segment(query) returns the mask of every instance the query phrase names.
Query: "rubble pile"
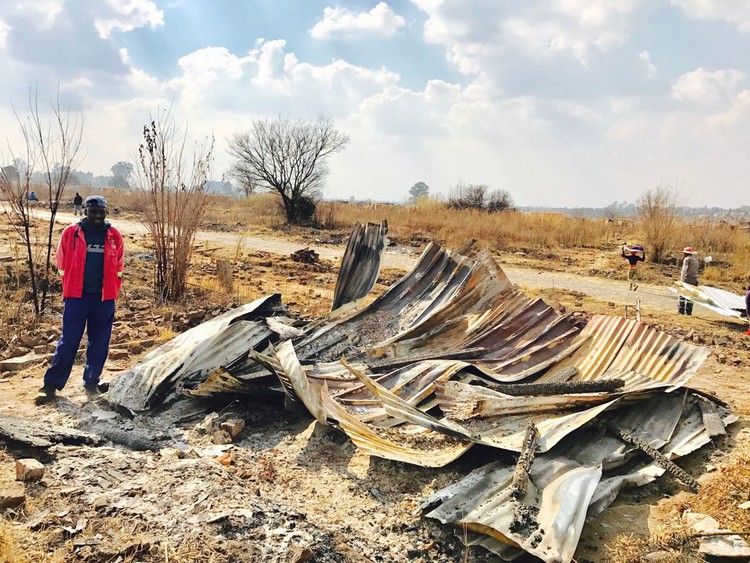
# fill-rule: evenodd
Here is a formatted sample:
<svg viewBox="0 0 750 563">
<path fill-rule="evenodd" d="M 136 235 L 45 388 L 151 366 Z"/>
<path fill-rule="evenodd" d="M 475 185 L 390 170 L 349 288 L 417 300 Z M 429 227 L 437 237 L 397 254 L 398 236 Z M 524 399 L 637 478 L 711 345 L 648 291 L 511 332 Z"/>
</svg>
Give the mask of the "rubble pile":
<svg viewBox="0 0 750 563">
<path fill-rule="evenodd" d="M 585 520 L 607 508 L 623 487 L 645 485 L 668 471 L 691 491 L 699 484 L 672 461 L 707 444 L 736 419 L 721 402 L 684 388 L 709 353 L 705 348 L 689 344 L 639 322 L 618 317 L 594 316 L 586 323 L 523 295 L 488 255 L 469 251 L 460 255 L 431 242 L 414 269 L 364 309 L 356 306 L 362 290 L 350 299 L 340 297 L 332 313 L 283 338 L 268 322 L 281 308 L 280 301 L 264 313 L 265 301 L 253 303 L 189 331 L 122 376 L 111 388 L 109 400 L 135 411 L 157 407 L 164 397 L 256 394 L 276 389 L 286 394 L 287 404 L 304 406 L 319 422 L 343 430 L 360 450 L 370 455 L 426 467 L 443 467 L 479 445 L 497 449 L 499 458 L 425 500 L 424 515 L 473 532 L 468 540 L 510 560 L 525 551 L 545 561 L 571 561 Z M 363 230 L 349 244 L 338 286 L 359 287 L 351 278 L 367 272 L 367 284 L 377 271 L 386 228 L 365 243 Z M 518 464 L 507 463 L 507 452 L 518 453 Z"/>
<path fill-rule="evenodd" d="M 171 412 L 175 422 L 200 399 L 284 396 L 288 409 L 310 412 L 319 425 L 343 433 L 362 453 L 420 467 L 424 476 L 461 458 L 467 471 L 426 497 L 418 510 L 428 519 L 454 526 L 464 543 L 479 546 L 507 561 L 528 553 L 544 561 L 569 562 L 573 558 L 586 518 L 596 516 L 612 503 L 623 488 L 647 485 L 667 472 L 690 491 L 701 485 L 674 462 L 726 433 L 726 426 L 738 419 L 723 402 L 686 387 L 709 353 L 706 348 L 690 344 L 633 319 L 596 315 L 586 320 L 557 311 L 539 299 L 530 299 L 515 287 L 488 254 L 470 249 L 457 253 L 430 242 L 415 267 L 365 308 L 360 303 L 377 278 L 387 225 L 357 226 L 350 239 L 339 276 L 332 312 L 308 324 L 288 318 L 279 294 L 264 297 L 202 323 L 156 349 L 112 382 L 106 399 L 123 412 L 133 413 L 132 427 L 162 428 L 150 440 L 174 439 L 164 417 Z M 111 507 L 123 513 L 197 524 L 255 518 L 268 509 L 248 500 L 241 478 L 226 479 L 221 465 L 233 466 L 242 454 L 217 455 L 208 465 L 201 453 L 190 459 L 174 446 L 161 455 L 175 455 L 174 472 L 202 474 L 200 484 L 187 477 L 190 486 L 166 515 L 143 500 L 159 497 L 153 488 L 187 486 L 164 473 L 146 482 L 128 469 L 123 452 L 111 453 L 117 483 L 102 483 L 101 510 Z M 239 417 L 212 415 L 200 426 L 215 448 L 231 448 L 245 431 Z M 208 499 L 219 493 L 243 500 L 217 511 Z M 90 491 L 97 481 L 79 484 Z"/>
</svg>

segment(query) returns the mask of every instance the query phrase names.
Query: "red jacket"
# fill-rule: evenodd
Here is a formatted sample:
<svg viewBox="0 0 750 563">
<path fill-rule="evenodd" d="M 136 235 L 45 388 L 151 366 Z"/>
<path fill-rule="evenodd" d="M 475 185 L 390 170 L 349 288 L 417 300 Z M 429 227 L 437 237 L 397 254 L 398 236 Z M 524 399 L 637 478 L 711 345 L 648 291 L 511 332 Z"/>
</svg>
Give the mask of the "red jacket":
<svg viewBox="0 0 750 563">
<path fill-rule="evenodd" d="M 62 277 L 63 293 L 64 298 L 71 297 L 78 298 L 82 297 L 87 246 L 83 229 L 79 224 L 74 224 L 65 228 L 59 242 L 56 254 L 56 265 Z M 106 233 L 104 247 L 104 265 L 102 295 L 102 301 L 116 299 L 119 293 L 124 262 L 124 245 L 122 236 L 118 230 L 110 226 Z"/>
</svg>

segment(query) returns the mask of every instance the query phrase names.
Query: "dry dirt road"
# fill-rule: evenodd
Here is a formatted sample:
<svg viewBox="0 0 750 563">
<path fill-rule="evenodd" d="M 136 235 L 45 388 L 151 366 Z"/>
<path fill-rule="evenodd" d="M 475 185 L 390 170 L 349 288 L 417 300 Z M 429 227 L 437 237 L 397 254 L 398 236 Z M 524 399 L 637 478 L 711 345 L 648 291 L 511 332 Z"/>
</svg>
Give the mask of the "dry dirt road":
<svg viewBox="0 0 750 563">
<path fill-rule="evenodd" d="M 626 281 L 612 280 L 562 273 L 507 266 L 500 261 L 501 265 L 511 281 L 519 286 L 536 289 L 543 288 L 561 289 L 578 291 L 599 299 L 613 302 L 619 305 L 634 305 L 639 298 L 642 310 L 648 308 L 672 311 L 676 308 L 676 297 L 667 286 L 660 286 L 649 284 L 641 284 L 637 292 L 629 291 Z M 197 240 L 235 249 L 239 244 L 246 250 L 263 251 L 281 255 L 289 255 L 303 246 L 299 243 L 277 238 L 253 236 L 230 232 L 200 231 L 197 235 Z M 383 268 L 410 270 L 416 262 L 420 253 L 408 249 L 387 249 L 383 261 Z M 145 234 L 147 229 L 140 222 L 113 217 L 111 222 L 124 234 Z M 309 245 L 321 258 L 333 261 L 340 259 L 344 251 L 344 245 Z M 78 219 L 72 213 L 58 212 L 56 221 L 62 224 L 72 223 Z M 708 310 L 698 308 L 694 313 L 711 318 L 719 318 Z M 45 216 L 43 212 L 39 212 L 39 216 Z"/>
</svg>

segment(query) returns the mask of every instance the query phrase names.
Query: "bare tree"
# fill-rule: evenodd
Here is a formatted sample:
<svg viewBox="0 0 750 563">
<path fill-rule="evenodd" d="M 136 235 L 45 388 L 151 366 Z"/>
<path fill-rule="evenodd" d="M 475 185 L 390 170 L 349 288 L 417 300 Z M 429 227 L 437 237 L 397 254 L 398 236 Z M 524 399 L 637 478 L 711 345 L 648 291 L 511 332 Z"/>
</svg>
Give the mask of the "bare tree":
<svg viewBox="0 0 750 563">
<path fill-rule="evenodd" d="M 183 296 L 187 285 L 187 275 L 192 256 L 195 235 L 203 218 L 207 199 L 204 187 L 209 175 L 213 154 L 213 138 L 208 138 L 202 143 L 196 143 L 190 156 L 186 150 L 187 132 L 178 127 L 168 112 L 143 127 L 143 142 L 139 148 L 139 167 L 137 175 L 137 199 L 143 215 L 143 222 L 150 234 L 154 247 L 155 256 L 154 289 L 157 299 L 161 302 L 177 300 Z"/>
<path fill-rule="evenodd" d="M 644 233 L 652 262 L 661 263 L 665 257 L 666 251 L 674 242 L 674 226 L 679 214 L 678 202 L 679 198 L 679 191 L 674 187 L 659 186 L 640 195 L 636 203 L 637 215 Z"/>
<path fill-rule="evenodd" d="M 71 117 L 70 112 L 62 112 L 59 97 L 50 103 L 53 118 L 51 123 L 44 122 L 39 107 L 37 91 L 29 92 L 29 115 L 25 120 L 14 110 L 23 141 L 24 159 L 19 158 L 8 141 L 8 148 L 13 165 L 3 167 L 0 171 L 0 188 L 5 200 L 3 208 L 25 247 L 27 266 L 36 315 L 41 314 L 46 309 L 51 271 L 53 229 L 60 201 L 71 178 L 71 172 L 79 160 L 84 121 L 82 117 Z M 32 177 L 37 167 L 46 184 L 50 215 L 44 238 L 40 240 L 32 234 L 32 226 L 35 219 L 34 208 L 28 199 Z M 41 242 L 44 258 L 36 256 L 34 250 Z"/>
<path fill-rule="evenodd" d="M 249 132 L 236 134 L 230 139 L 228 152 L 236 159 L 234 167 L 237 171 L 260 187 L 275 191 L 280 195 L 288 223 L 298 223 L 313 216 L 316 202 L 320 198 L 328 172 L 327 161 L 331 155 L 343 149 L 348 140 L 347 136 L 334 129 L 332 119 L 320 117 L 316 121 L 292 120 L 281 117 L 275 120 L 261 119 L 255 120 Z"/>
<path fill-rule="evenodd" d="M 249 197 L 255 193 L 258 187 L 253 174 L 245 167 L 239 167 L 234 164 L 227 175 L 238 182 L 240 191 L 245 197 Z"/>
</svg>

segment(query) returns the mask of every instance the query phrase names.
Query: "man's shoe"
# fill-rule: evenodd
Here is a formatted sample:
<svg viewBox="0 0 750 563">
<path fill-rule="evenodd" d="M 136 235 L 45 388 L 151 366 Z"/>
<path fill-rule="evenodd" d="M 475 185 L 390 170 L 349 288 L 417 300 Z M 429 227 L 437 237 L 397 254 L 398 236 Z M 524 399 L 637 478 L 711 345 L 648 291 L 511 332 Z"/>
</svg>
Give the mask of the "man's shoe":
<svg viewBox="0 0 750 563">
<path fill-rule="evenodd" d="M 36 405 L 41 405 L 46 404 L 52 402 L 56 400 L 56 388 L 49 386 L 45 385 L 40 388 L 38 393 L 34 400 Z"/>
<path fill-rule="evenodd" d="M 99 398 L 102 394 L 101 393 L 96 385 L 85 385 L 84 388 L 86 395 L 90 400 L 94 400 Z"/>
</svg>

